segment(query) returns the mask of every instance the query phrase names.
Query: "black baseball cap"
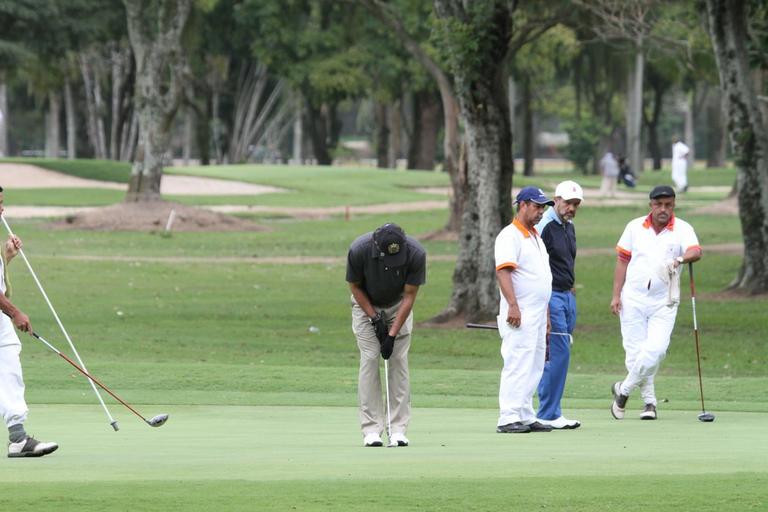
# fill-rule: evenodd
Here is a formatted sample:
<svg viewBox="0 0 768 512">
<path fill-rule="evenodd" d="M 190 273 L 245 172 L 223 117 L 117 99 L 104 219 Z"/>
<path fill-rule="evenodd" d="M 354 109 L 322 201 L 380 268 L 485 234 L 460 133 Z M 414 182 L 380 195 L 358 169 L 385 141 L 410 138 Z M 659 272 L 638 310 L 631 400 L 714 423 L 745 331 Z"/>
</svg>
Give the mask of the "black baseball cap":
<svg viewBox="0 0 768 512">
<path fill-rule="evenodd" d="M 650 199 L 655 199 L 661 197 L 672 197 L 672 198 L 676 197 L 676 193 L 672 187 L 663 185 L 661 185 L 653 188 L 650 193 L 649 196 Z"/>
<path fill-rule="evenodd" d="M 397 267 L 405 264 L 407 257 L 407 239 L 405 233 L 401 227 L 393 223 L 387 223 L 377 229 L 373 235 L 373 240 L 385 264 L 391 267 Z"/>
</svg>

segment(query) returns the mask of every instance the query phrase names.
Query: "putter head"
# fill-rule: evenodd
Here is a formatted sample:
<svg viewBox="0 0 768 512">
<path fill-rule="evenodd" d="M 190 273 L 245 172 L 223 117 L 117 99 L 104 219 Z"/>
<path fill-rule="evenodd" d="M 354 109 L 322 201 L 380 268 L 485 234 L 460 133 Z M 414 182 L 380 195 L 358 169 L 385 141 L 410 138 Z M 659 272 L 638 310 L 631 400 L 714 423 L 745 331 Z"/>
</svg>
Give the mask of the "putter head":
<svg viewBox="0 0 768 512">
<path fill-rule="evenodd" d="M 398 443 L 394 442 L 394 443 L 390 440 L 386 446 L 388 448 L 398 447 L 399 446 Z"/>
<path fill-rule="evenodd" d="M 702 412 L 702 413 L 698 415 L 698 417 L 699 421 L 704 422 L 713 422 L 715 419 L 715 415 L 711 413 L 707 412 Z"/>
<path fill-rule="evenodd" d="M 148 424 L 153 427 L 159 427 L 166 423 L 168 419 L 169 415 L 167 414 L 161 414 L 154 417 L 149 420 L 147 420 L 147 424 Z"/>
</svg>

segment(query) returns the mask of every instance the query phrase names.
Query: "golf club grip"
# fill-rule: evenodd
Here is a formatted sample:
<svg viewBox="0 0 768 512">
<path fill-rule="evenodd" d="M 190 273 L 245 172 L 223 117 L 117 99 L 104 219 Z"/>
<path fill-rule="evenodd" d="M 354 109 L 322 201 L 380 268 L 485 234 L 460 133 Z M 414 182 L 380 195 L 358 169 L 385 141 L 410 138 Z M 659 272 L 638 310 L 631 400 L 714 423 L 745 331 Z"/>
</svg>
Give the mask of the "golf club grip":
<svg viewBox="0 0 768 512">
<path fill-rule="evenodd" d="M 472 323 L 466 323 L 465 326 L 466 328 L 475 329 L 479 329 L 496 330 L 499 328 L 495 325 L 490 324 Z"/>
<path fill-rule="evenodd" d="M 693 266 L 693 262 L 689 262 L 688 267 L 689 265 L 689 276 L 691 295 L 693 297 L 695 297 L 695 288 L 694 281 Z"/>
</svg>

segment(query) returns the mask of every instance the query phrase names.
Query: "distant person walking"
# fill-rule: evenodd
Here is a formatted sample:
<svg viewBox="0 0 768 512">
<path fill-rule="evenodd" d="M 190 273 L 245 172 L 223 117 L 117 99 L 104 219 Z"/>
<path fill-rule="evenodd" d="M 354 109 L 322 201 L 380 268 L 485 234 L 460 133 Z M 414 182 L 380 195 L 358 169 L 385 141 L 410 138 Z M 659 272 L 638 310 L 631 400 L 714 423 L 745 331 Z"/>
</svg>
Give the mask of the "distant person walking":
<svg viewBox="0 0 768 512">
<path fill-rule="evenodd" d="M 611 411 L 614 418 L 623 420 L 628 396 L 639 386 L 644 405 L 639 418 L 654 421 L 657 417 L 654 377 L 667 353 L 679 303 L 679 279 L 683 264 L 698 261 L 702 254 L 698 239 L 691 225 L 674 215 L 675 192 L 670 186 L 657 186 L 650 193 L 650 212 L 648 216 L 636 218 L 628 223 L 616 247 L 618 256 L 614 273 L 613 294 L 610 306 L 613 315 L 619 315 L 627 373 L 626 377 L 612 386 L 614 398 Z"/>
<path fill-rule="evenodd" d="M 561 401 L 566 381 L 570 357 L 570 336 L 574 331 L 577 314 L 575 291 L 575 275 L 576 235 L 573 220 L 583 199 L 582 187 L 573 181 L 564 181 L 556 187 L 553 207 L 549 208 L 544 214 L 542 219 L 536 226 L 547 249 L 552 277 L 552 293 L 549 302 L 549 317 L 551 328 L 548 341 L 548 356 L 538 388 L 539 408 L 537 415 L 538 421 L 555 429 L 574 429 L 580 427 L 580 422 L 563 417 L 561 409 Z"/>
<path fill-rule="evenodd" d="M 495 254 L 496 276 L 500 292 L 500 302 L 497 323 L 502 342 L 501 353 L 503 360 L 499 394 L 500 415 L 497 424 L 497 433 L 549 432 L 553 428 L 537 421 L 532 399 L 542 375 L 545 363 L 546 339 L 549 323 L 548 306 L 552 288 L 552 277 L 547 250 L 535 227 L 541 220 L 547 206 L 555 205 L 539 188 L 530 186 L 522 189 L 516 197 L 517 213 L 512 223 L 501 230 L 495 241 Z"/>
<path fill-rule="evenodd" d="M 671 176 L 676 188 L 677 192 L 686 192 L 688 187 L 687 175 L 688 161 L 688 156 L 690 151 L 689 147 L 677 138 L 672 147 L 672 169 Z"/>
<path fill-rule="evenodd" d="M 409 441 L 406 435 L 411 413 L 408 359 L 413 323 L 412 310 L 419 287 L 426 282 L 426 252 L 417 240 L 409 236 L 396 224 L 388 223 L 371 232 L 362 235 L 353 242 L 348 253 L 346 277 L 352 296 L 352 329 L 356 337 L 360 355 L 358 394 L 360 420 L 364 446 L 369 447 L 383 446 L 381 435 L 385 428 L 386 414 L 383 403 L 379 364 L 379 356 L 389 361 L 389 390 L 391 410 L 391 444 L 408 447 Z"/>
<path fill-rule="evenodd" d="M 611 152 L 607 152 L 602 158 L 599 163 L 599 169 L 602 176 L 602 179 L 600 191 L 601 195 L 609 197 L 614 197 L 617 189 L 617 179 L 619 175 L 619 165 L 615 157 Z"/>
<path fill-rule="evenodd" d="M 23 332 L 28 332 L 32 330 L 29 317 L 15 306 L 10 300 L 11 290 L 8 274 L 8 265 L 22 248 L 22 241 L 12 234 L 0 248 L 0 321 L 0 412 L 9 432 L 8 457 L 39 457 L 52 453 L 59 448 L 55 442 L 41 442 L 28 435 L 24 427 L 28 412 L 28 408 L 25 399 L 25 389 L 20 358 L 22 346 L 14 327 Z M 0 186 L 0 215 L 4 212 L 3 203 L 4 199 L 3 188 Z"/>
</svg>

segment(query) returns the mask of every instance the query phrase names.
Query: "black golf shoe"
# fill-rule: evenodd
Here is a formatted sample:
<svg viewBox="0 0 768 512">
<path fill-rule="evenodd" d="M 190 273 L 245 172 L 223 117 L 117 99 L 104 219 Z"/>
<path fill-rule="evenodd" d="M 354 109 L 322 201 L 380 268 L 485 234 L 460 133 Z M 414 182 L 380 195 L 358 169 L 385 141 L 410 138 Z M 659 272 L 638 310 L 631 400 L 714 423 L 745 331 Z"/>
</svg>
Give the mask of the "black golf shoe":
<svg viewBox="0 0 768 512">
<path fill-rule="evenodd" d="M 520 422 L 514 422 L 503 425 L 497 426 L 496 433 L 528 433 L 532 431 L 531 427 Z"/>
<path fill-rule="evenodd" d="M 30 436 L 21 441 L 16 443 L 11 442 L 8 446 L 8 458 L 23 457 L 40 457 L 52 453 L 58 449 L 58 444 L 53 442 L 42 442 L 38 441 Z"/>
<path fill-rule="evenodd" d="M 538 421 L 533 422 L 527 425 L 530 429 L 530 432 L 550 432 L 554 429 L 553 428 L 552 426 L 543 424 Z"/>
<path fill-rule="evenodd" d="M 640 414 L 640 420 L 657 420 L 657 413 L 656 406 L 652 404 L 646 404 Z"/>
</svg>

